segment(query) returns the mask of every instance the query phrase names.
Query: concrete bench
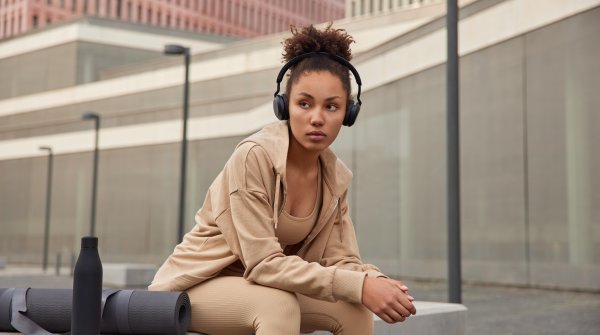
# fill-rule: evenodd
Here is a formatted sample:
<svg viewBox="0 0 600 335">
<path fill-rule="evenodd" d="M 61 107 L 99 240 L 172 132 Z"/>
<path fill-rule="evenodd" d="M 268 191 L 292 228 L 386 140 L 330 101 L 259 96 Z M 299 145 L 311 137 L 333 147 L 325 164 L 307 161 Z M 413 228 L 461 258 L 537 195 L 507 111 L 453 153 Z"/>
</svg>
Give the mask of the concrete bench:
<svg viewBox="0 0 600 335">
<path fill-rule="evenodd" d="M 103 265 L 103 286 L 107 287 L 122 288 L 146 288 L 151 282 L 157 270 L 156 265 L 152 264 L 120 263 L 107 263 Z"/>
<path fill-rule="evenodd" d="M 414 303 L 417 309 L 417 314 L 410 317 L 405 322 L 393 324 L 388 324 L 375 316 L 374 335 L 429 335 L 433 334 L 456 335 L 466 335 L 466 325 L 467 309 L 464 305 L 447 303 L 415 301 Z M 316 335 L 323 335 L 332 333 L 321 331 L 310 333 Z M 189 335 L 206 335 L 199 333 L 186 333 Z"/>
<path fill-rule="evenodd" d="M 375 316 L 374 335 L 430 335 L 434 334 L 455 335 L 466 335 L 466 326 L 467 308 L 460 304 L 454 304 L 434 302 L 430 302 L 414 301 L 417 308 L 417 315 L 412 316 L 403 323 L 388 324 Z M 329 332 L 319 331 L 310 334 L 317 335 L 331 334 Z M 204 335 L 206 334 L 188 332 L 187 335 Z M 16 334 L 14 333 L 0 333 L 0 335 L 7 334 Z"/>
</svg>

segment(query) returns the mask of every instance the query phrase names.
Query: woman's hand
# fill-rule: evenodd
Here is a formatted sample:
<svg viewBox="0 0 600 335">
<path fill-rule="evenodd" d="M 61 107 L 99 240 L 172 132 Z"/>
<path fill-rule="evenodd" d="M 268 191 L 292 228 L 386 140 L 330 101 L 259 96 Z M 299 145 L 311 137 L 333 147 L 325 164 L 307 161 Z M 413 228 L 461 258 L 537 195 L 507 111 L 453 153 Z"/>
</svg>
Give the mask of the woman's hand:
<svg viewBox="0 0 600 335">
<path fill-rule="evenodd" d="M 402 282 L 387 278 L 381 277 L 366 277 L 363 286 L 362 303 L 370 310 L 387 323 L 391 323 L 402 322 L 412 314 L 416 314 L 416 309 L 413 303 L 414 298 L 408 294 L 408 288 Z"/>
</svg>

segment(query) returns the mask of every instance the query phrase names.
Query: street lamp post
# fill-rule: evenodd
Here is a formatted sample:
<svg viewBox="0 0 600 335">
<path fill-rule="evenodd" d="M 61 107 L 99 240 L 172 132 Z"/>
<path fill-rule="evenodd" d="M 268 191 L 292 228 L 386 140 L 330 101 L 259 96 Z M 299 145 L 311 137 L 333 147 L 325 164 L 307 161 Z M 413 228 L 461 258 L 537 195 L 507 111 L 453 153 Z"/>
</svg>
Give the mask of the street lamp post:
<svg viewBox="0 0 600 335">
<path fill-rule="evenodd" d="M 48 152 L 47 184 L 46 197 L 45 222 L 44 229 L 43 261 L 43 269 L 45 273 L 48 263 L 49 238 L 50 220 L 51 201 L 52 187 L 53 165 L 53 151 L 51 147 L 45 146 L 40 146 L 39 149 L 44 150 Z"/>
<path fill-rule="evenodd" d="M 185 216 L 185 185 L 187 166 L 187 126 L 189 110 L 189 74 L 190 52 L 190 48 L 177 45 L 166 45 L 163 52 L 168 55 L 184 55 L 185 72 L 184 81 L 183 108 L 183 130 L 182 135 L 180 176 L 179 195 L 178 229 L 178 233 L 177 237 L 179 242 L 183 241 Z"/>
<path fill-rule="evenodd" d="M 462 288 L 460 227 L 460 181 L 459 112 L 459 69 L 458 46 L 458 11 L 457 0 L 447 0 L 447 187 L 448 235 L 448 287 L 449 303 L 462 303 Z"/>
<path fill-rule="evenodd" d="M 93 171 L 92 192 L 91 215 L 90 232 L 90 236 L 95 236 L 96 214 L 97 192 L 97 176 L 98 172 L 99 136 L 100 118 L 99 114 L 91 112 L 87 112 L 82 115 L 82 120 L 93 120 L 95 124 L 95 145 L 94 150 Z"/>
</svg>

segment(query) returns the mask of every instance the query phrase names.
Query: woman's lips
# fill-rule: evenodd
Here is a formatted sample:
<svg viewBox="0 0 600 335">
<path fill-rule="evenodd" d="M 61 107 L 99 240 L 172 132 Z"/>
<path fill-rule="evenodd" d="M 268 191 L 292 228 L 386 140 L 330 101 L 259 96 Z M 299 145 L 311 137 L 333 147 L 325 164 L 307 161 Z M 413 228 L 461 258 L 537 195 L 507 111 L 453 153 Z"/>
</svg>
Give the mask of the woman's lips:
<svg viewBox="0 0 600 335">
<path fill-rule="evenodd" d="M 315 131 L 307 133 L 307 135 L 311 141 L 319 141 L 323 140 L 326 136 L 325 133 L 318 131 Z"/>
</svg>

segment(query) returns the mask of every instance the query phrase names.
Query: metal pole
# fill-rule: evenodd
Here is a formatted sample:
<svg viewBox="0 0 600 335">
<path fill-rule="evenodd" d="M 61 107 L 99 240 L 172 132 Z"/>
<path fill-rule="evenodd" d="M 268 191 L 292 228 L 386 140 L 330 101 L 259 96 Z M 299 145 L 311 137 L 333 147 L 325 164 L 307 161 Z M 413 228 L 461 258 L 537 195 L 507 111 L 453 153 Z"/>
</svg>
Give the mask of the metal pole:
<svg viewBox="0 0 600 335">
<path fill-rule="evenodd" d="M 185 48 L 184 56 L 185 62 L 184 96 L 183 97 L 183 129 L 181 151 L 180 191 L 179 196 L 179 207 L 178 230 L 178 242 L 183 241 L 185 222 L 185 200 L 187 161 L 187 128 L 189 109 L 188 96 L 189 98 L 189 74 L 190 52 L 190 48 Z"/>
<path fill-rule="evenodd" d="M 52 183 L 53 169 L 53 153 L 52 148 L 48 147 L 40 147 L 41 150 L 47 150 L 48 152 L 47 184 L 45 217 L 44 234 L 43 257 L 43 271 L 45 272 L 47 269 L 48 261 L 49 239 L 50 220 L 51 206 Z"/>
<path fill-rule="evenodd" d="M 447 156 L 447 193 L 448 219 L 448 287 L 449 303 L 462 303 L 461 284 L 461 263 L 460 228 L 460 193 L 459 130 L 459 72 L 458 43 L 458 13 L 457 0 L 447 0 Z"/>
<path fill-rule="evenodd" d="M 99 137 L 100 117 L 96 116 L 94 119 L 95 125 L 95 147 L 94 151 L 93 172 L 92 196 L 91 219 L 90 236 L 95 236 L 96 216 L 97 191 L 97 179 L 98 167 L 99 145 Z"/>
<path fill-rule="evenodd" d="M 59 276 L 60 274 L 60 270 L 62 265 L 61 262 L 61 252 L 58 252 L 56 255 L 55 273 L 56 276 Z"/>
</svg>

